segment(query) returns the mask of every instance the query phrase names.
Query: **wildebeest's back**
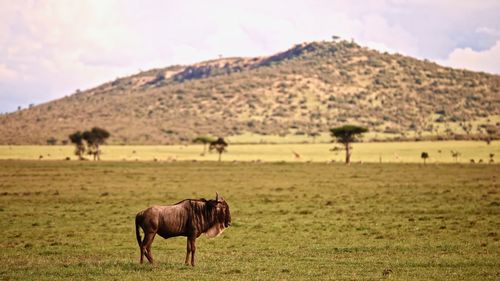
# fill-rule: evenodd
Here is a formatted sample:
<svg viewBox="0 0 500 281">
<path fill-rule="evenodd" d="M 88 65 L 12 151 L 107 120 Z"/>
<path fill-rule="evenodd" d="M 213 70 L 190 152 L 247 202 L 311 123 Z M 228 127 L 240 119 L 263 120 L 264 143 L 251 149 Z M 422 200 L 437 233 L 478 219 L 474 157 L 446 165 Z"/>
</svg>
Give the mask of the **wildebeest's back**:
<svg viewBox="0 0 500 281">
<path fill-rule="evenodd" d="M 160 226 L 159 224 L 158 234 L 164 238 L 176 236 L 187 235 L 189 230 L 190 212 L 189 208 L 189 204 L 181 203 L 171 206 L 160 206 L 160 212 L 161 212 L 159 220 Z"/>
<path fill-rule="evenodd" d="M 186 235 L 186 224 L 188 223 L 189 211 L 183 202 L 170 206 L 152 206 L 136 215 L 140 217 L 142 227 L 156 231 L 161 236 L 165 238 Z"/>
</svg>

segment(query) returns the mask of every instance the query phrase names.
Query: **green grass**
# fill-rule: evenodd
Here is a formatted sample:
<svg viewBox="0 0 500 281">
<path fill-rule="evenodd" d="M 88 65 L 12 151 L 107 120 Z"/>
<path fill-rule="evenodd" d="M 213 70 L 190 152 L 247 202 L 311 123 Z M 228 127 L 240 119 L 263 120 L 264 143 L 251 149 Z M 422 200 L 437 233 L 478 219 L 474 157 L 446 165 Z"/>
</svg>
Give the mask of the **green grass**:
<svg viewBox="0 0 500 281">
<path fill-rule="evenodd" d="M 457 162 L 467 163 L 471 160 L 488 162 L 490 152 L 500 157 L 500 142 L 495 141 L 488 145 L 484 142 L 470 141 L 443 141 L 439 142 L 394 142 L 372 143 L 353 143 L 352 162 L 372 162 L 409 163 L 419 163 L 423 161 L 420 157 L 422 151 L 428 152 L 430 156 L 428 163 L 454 163 L 455 159 L 451 155 L 450 150 L 460 151 L 461 155 Z M 328 162 L 332 161 L 340 162 L 344 161 L 344 151 L 329 151 L 335 144 L 263 144 L 259 145 L 229 144 L 228 153 L 223 155 L 222 160 L 227 161 L 253 161 L 276 162 L 280 161 L 293 162 Z M 111 145 L 102 147 L 103 154 L 101 159 L 106 160 L 133 161 L 137 160 L 146 161 L 173 161 L 178 160 L 215 161 L 219 158 L 216 153 L 208 154 L 201 156 L 203 149 L 202 145 L 140 146 L 125 146 Z M 69 157 L 76 159 L 73 154 L 74 148 L 70 145 L 65 146 L 0 146 L 0 159 L 12 159 L 35 160 L 41 155 L 43 160 L 59 160 Z M 293 152 L 300 154 L 300 159 L 295 158 Z"/>
<path fill-rule="evenodd" d="M 355 164 L 348 166 L 338 164 L 306 163 L 125 162 L 31 161 L 1 160 L 0 165 L 0 226 L 2 230 L 0 280 L 149 280 L 154 279 L 187 280 L 376 280 L 388 278 L 392 280 L 498 280 L 500 273 L 500 198 L 498 178 L 499 165 L 422 164 Z M 140 210 L 152 204 L 170 204 L 185 198 L 213 197 L 217 190 L 231 205 L 233 225 L 216 239 L 198 238 L 197 267 L 184 267 L 185 238 L 155 239 L 153 250 L 157 264 L 138 265 L 139 253 L 134 234 L 134 216 Z M 382 272 L 389 268 L 392 273 L 384 277 Z"/>
</svg>

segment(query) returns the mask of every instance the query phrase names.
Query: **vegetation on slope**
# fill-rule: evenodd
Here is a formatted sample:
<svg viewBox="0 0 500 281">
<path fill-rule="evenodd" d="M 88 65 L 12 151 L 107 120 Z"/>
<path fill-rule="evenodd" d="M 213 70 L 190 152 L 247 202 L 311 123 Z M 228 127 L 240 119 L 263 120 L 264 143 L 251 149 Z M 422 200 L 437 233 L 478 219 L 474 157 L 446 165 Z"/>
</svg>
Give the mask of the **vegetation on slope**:
<svg viewBox="0 0 500 281">
<path fill-rule="evenodd" d="M 97 126 L 108 129 L 112 134 L 110 143 L 129 144 L 162 144 L 188 142 L 199 135 L 234 136 L 249 133 L 280 136 L 323 133 L 334 127 L 349 123 L 368 127 L 371 132 L 386 133 L 398 138 L 452 138 L 467 139 L 483 137 L 490 131 L 493 138 L 498 138 L 500 109 L 500 76 L 442 67 L 429 61 L 422 61 L 397 54 L 387 54 L 361 47 L 353 42 L 342 41 L 338 42 L 316 42 L 298 45 L 285 52 L 262 58 L 228 58 L 210 61 L 188 66 L 175 66 L 147 71 L 104 84 L 96 88 L 74 94 L 65 98 L 6 115 L 0 117 L 0 144 L 40 144 L 51 138 L 61 141 L 70 133 L 83 128 Z"/>
</svg>

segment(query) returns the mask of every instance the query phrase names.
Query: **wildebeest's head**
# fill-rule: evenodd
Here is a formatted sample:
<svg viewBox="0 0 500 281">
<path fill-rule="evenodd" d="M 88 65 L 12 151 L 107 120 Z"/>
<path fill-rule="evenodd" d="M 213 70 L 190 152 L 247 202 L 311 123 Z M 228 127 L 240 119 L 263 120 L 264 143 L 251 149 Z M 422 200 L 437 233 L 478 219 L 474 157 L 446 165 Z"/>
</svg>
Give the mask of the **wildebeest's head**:
<svg viewBox="0 0 500 281">
<path fill-rule="evenodd" d="M 215 237 L 222 233 L 225 229 L 231 225 L 231 217 L 230 213 L 229 206 L 222 196 L 221 198 L 217 192 L 215 200 L 208 200 L 207 203 L 210 207 L 214 220 L 212 226 L 204 233 L 209 237 Z"/>
<path fill-rule="evenodd" d="M 217 192 L 215 202 L 216 211 L 217 221 L 223 224 L 225 228 L 229 227 L 231 224 L 231 218 L 229 206 L 222 196 L 220 196 Z"/>
</svg>

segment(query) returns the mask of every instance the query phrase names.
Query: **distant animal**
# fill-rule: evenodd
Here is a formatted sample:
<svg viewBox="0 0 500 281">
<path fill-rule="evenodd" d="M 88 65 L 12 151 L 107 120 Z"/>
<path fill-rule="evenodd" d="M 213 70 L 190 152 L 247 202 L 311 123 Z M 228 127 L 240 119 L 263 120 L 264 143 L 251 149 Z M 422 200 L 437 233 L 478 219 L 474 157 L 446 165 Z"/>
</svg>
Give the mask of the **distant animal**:
<svg viewBox="0 0 500 281">
<path fill-rule="evenodd" d="M 302 156 L 298 153 L 292 150 L 293 156 L 294 154 L 295 159 L 300 159 L 301 157 Z"/>
<path fill-rule="evenodd" d="M 384 277 L 388 276 L 393 272 L 392 269 L 384 269 L 382 273 L 382 274 Z"/>
<path fill-rule="evenodd" d="M 229 206 L 225 200 L 216 193 L 216 200 L 196 199 L 185 199 L 173 205 L 165 206 L 152 206 L 138 213 L 135 218 L 136 234 L 137 241 L 140 249 L 140 263 L 143 263 L 143 258 L 145 255 L 149 262 L 153 264 L 153 258 L 151 250 L 151 245 L 156 233 L 165 239 L 173 237 L 182 236 L 187 237 L 187 250 L 185 264 L 195 266 L 196 238 L 204 233 L 210 238 L 218 236 L 222 232 L 231 225 L 231 218 Z M 143 229 L 145 237 L 142 241 L 139 228 Z M 191 261 L 188 260 L 191 255 Z"/>
<path fill-rule="evenodd" d="M 395 153 L 394 152 L 394 156 L 395 160 L 399 160 L 400 158 L 399 154 Z"/>
</svg>

